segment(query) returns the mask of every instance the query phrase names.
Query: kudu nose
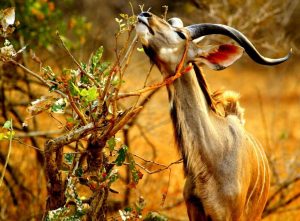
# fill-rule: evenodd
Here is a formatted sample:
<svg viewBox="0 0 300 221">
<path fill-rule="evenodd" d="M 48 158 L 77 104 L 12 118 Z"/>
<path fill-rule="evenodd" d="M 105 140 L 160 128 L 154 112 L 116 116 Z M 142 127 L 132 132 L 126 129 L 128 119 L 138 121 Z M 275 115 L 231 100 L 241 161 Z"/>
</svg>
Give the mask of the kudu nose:
<svg viewBox="0 0 300 221">
<path fill-rule="evenodd" d="M 148 18 L 152 17 L 151 13 L 147 12 L 143 12 L 139 14 L 139 16 Z"/>
</svg>

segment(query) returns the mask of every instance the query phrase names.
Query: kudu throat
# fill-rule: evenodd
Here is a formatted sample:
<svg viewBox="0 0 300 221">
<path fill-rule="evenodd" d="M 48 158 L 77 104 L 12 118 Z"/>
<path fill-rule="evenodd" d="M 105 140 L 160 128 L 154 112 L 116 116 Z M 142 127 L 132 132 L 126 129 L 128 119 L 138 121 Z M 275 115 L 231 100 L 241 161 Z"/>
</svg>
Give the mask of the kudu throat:
<svg viewBox="0 0 300 221">
<path fill-rule="evenodd" d="M 199 67 L 195 64 L 193 64 L 193 69 L 175 81 L 172 85 L 168 86 L 169 101 L 171 106 L 170 110 L 175 134 L 175 137 L 178 148 L 182 155 L 184 162 L 185 173 L 192 173 L 192 162 L 197 164 L 202 167 L 206 167 L 204 162 L 208 160 L 207 154 L 205 150 L 203 150 L 208 144 L 205 139 L 213 129 L 210 120 L 210 115 L 215 113 L 215 108 L 213 99 L 210 94 L 208 87 Z M 202 157 L 195 157 L 200 155 Z"/>
</svg>

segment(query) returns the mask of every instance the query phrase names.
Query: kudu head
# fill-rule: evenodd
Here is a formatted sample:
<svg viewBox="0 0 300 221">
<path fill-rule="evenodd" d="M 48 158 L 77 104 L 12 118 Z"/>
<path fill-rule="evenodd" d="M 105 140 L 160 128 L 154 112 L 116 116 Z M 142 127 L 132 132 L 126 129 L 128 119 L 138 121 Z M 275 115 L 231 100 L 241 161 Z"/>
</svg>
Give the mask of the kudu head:
<svg viewBox="0 0 300 221">
<path fill-rule="evenodd" d="M 231 27 L 219 24 L 211 24 L 205 23 L 192 25 L 184 27 L 183 22 L 178 18 L 172 18 L 167 21 L 149 12 L 143 12 L 138 15 L 138 22 L 136 28 L 137 34 L 144 48 L 145 52 L 149 57 L 159 68 L 164 75 L 169 75 L 174 72 L 181 58 L 186 45 L 186 42 L 189 41 L 186 62 L 194 62 L 198 64 L 205 64 L 211 68 L 217 70 L 223 69 L 235 62 L 239 58 L 240 58 L 244 51 L 257 63 L 265 65 L 275 65 L 285 61 L 290 57 L 291 52 L 284 57 L 276 59 L 267 58 L 261 55 L 247 38 L 242 33 Z M 211 34 L 219 34 L 227 36 L 236 41 L 240 46 L 230 44 L 226 44 L 209 47 L 205 49 L 198 47 L 197 43 L 200 38 Z"/>
</svg>

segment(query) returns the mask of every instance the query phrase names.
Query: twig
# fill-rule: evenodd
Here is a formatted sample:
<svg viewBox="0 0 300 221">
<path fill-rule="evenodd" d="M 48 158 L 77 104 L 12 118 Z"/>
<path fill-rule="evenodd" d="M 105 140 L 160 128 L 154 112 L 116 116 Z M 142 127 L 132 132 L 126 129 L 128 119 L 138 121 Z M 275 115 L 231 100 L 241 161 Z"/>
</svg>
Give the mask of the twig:
<svg viewBox="0 0 300 221">
<path fill-rule="evenodd" d="M 99 89 L 100 85 L 90 74 L 89 74 L 82 68 L 80 64 L 72 54 L 68 48 L 67 48 L 58 31 L 57 30 L 56 34 L 60 41 L 64 49 L 71 58 L 73 61 L 77 66 L 81 72 L 82 73 L 88 77 Z"/>
<path fill-rule="evenodd" d="M 169 175 L 168 179 L 167 190 L 163 193 L 162 197 L 161 206 L 163 207 L 167 197 L 169 189 L 171 177 L 171 171 L 172 173 L 171 168 L 167 168 L 169 169 Z"/>
<path fill-rule="evenodd" d="M 63 132 L 62 130 L 55 130 L 51 131 L 31 131 L 27 133 L 23 133 L 17 134 L 13 137 L 17 138 L 32 137 L 42 136 L 46 136 L 50 135 L 59 134 Z"/>
<path fill-rule="evenodd" d="M 163 19 L 166 20 L 167 20 L 168 6 L 169 5 L 165 5 L 161 6 L 166 10 L 164 10 Z"/>
<path fill-rule="evenodd" d="M 120 66 L 124 66 L 123 65 L 126 60 L 126 64 L 128 63 L 128 59 L 126 58 L 129 58 L 131 53 L 132 53 L 133 49 L 137 42 L 138 37 L 137 36 L 136 34 L 130 45 L 128 48 L 127 53 L 126 51 L 125 55 L 120 63 Z"/>
<path fill-rule="evenodd" d="M 73 142 L 78 140 L 87 135 L 90 131 L 95 130 L 97 129 L 94 124 L 95 123 L 90 123 L 88 124 L 70 132 L 64 135 L 48 141 L 45 146 L 46 147 L 45 152 L 50 151 L 48 152 L 52 152 L 65 145 L 67 145 Z"/>
<path fill-rule="evenodd" d="M 16 61 L 12 59 L 8 60 L 17 66 L 21 68 L 31 75 L 39 80 L 45 85 L 49 87 L 53 86 L 49 83 L 38 74 L 27 68 L 21 64 Z M 62 92 L 58 90 L 55 90 L 53 91 L 59 94 L 64 97 L 67 97 L 67 95 L 66 95 Z"/>
<path fill-rule="evenodd" d="M 113 103 L 112 108 L 113 106 L 113 119 L 115 119 L 117 110 L 117 106 L 118 96 L 120 89 L 122 85 L 122 80 L 130 61 L 130 59 L 134 50 L 134 48 L 137 43 L 137 35 L 136 35 L 128 47 L 129 42 L 132 30 L 130 31 L 129 31 L 127 40 L 126 41 L 125 46 L 122 48 L 120 53 L 119 54 L 116 48 L 116 56 L 117 60 L 116 60 L 118 68 L 119 76 L 119 82 L 114 92 L 114 98 L 112 102 Z M 121 62 L 120 61 L 120 57 L 123 55 L 126 48 L 127 48 L 127 50 Z M 116 36 L 116 44 L 117 46 L 117 42 L 118 36 Z"/>
<path fill-rule="evenodd" d="M 27 72 L 31 75 L 39 80 L 45 84 L 46 86 L 51 87 L 52 85 L 50 84 L 38 74 L 27 68 L 21 64 L 16 61 L 12 59 L 8 60 L 17 66 L 21 68 Z"/>
<path fill-rule="evenodd" d="M 299 181 L 300 181 L 300 175 L 298 176 L 297 176 L 291 180 L 284 183 L 283 184 L 283 185 L 278 188 L 277 191 L 276 191 L 270 196 L 266 205 L 267 208 L 269 204 L 270 206 L 270 203 L 274 200 L 276 196 L 282 192 L 282 191 L 286 189 L 291 185 Z"/>
<path fill-rule="evenodd" d="M 109 87 L 111 82 L 111 80 L 113 76 L 117 71 L 117 61 L 113 66 L 111 70 L 110 71 L 109 75 L 108 75 L 106 83 L 103 91 L 101 96 L 99 96 L 99 107 L 102 107 L 104 103 L 105 98 L 108 92 Z"/>
<path fill-rule="evenodd" d="M 141 102 L 137 104 L 137 103 L 133 106 L 138 106 L 145 107 L 145 106 L 158 91 L 161 88 L 158 88 L 152 91 L 148 94 L 147 95 Z M 133 118 L 132 118 L 128 124 L 129 127 L 132 127 L 135 123 L 137 120 L 139 115 L 137 115 Z"/>
<path fill-rule="evenodd" d="M 192 68 L 191 64 L 189 64 L 182 72 L 182 70 L 187 53 L 188 49 L 189 42 L 187 39 L 184 52 L 182 57 L 179 63 L 176 68 L 175 74 L 173 76 L 166 78 L 163 82 L 146 87 L 143 88 L 132 92 L 120 94 L 118 97 L 118 99 L 120 99 L 132 96 L 138 96 L 141 94 L 164 86 L 173 83 L 173 82 L 184 74 L 189 72 Z"/>
<path fill-rule="evenodd" d="M 138 107 L 134 109 L 132 109 L 127 113 L 126 114 L 112 129 L 109 133 L 108 136 L 108 137 L 112 137 L 113 136 L 128 123 L 131 118 L 135 117 L 135 115 L 139 113 L 142 109 L 142 107 Z"/>
<path fill-rule="evenodd" d="M 152 158 L 152 160 L 155 160 L 157 156 L 156 149 L 156 147 L 149 138 L 148 138 L 141 125 L 137 123 L 134 124 L 138 127 L 139 131 L 140 129 L 140 134 L 144 139 L 149 146 L 151 147 L 153 155 Z"/>
<path fill-rule="evenodd" d="M 148 80 L 150 76 L 152 70 L 154 66 L 154 64 L 151 64 L 150 68 L 145 79 L 144 83 L 144 87 L 146 87 Z"/>
<path fill-rule="evenodd" d="M 173 83 L 173 82 L 184 74 L 189 72 L 192 68 L 190 65 L 182 72 L 177 72 L 175 75 L 165 79 L 163 82 L 146 87 L 135 91 L 121 94 L 118 97 L 118 99 L 120 99 L 132 96 L 138 96 L 143 93 L 153 90 L 157 89 L 170 84 Z"/>
<path fill-rule="evenodd" d="M 15 139 L 12 141 L 15 141 L 27 147 L 33 148 L 34 149 L 38 151 L 43 153 L 44 151 L 37 147 L 32 145 L 30 145 L 24 142 L 20 139 Z"/>
<path fill-rule="evenodd" d="M 31 191 L 27 188 L 24 186 L 22 178 L 20 176 L 13 167 L 9 164 L 8 164 L 6 169 L 6 173 L 9 173 L 11 178 L 14 183 L 13 185 L 14 187 L 19 186 L 20 190 L 21 190 L 31 195 L 31 196 L 33 195 Z M 0 161 L 4 166 L 6 159 L 6 157 L 0 153 Z M 4 177 L 4 184 L 5 182 L 5 175 Z"/>
<path fill-rule="evenodd" d="M 185 202 L 184 199 L 180 199 L 175 202 L 169 205 L 164 206 L 163 209 L 164 211 L 173 209 L 174 208 L 178 206 L 179 206 Z"/>
<path fill-rule="evenodd" d="M 281 208 L 284 207 L 288 206 L 290 204 L 299 198 L 300 198 L 300 192 L 296 194 L 285 201 L 277 204 L 274 206 L 265 210 L 263 216 L 263 218 L 275 212 Z"/>
<path fill-rule="evenodd" d="M 70 93 L 70 92 L 67 88 L 67 95 L 69 99 L 70 103 L 70 104 L 80 119 L 83 121 L 84 125 L 87 125 L 87 121 L 84 115 L 79 109 L 76 105 L 71 94 Z"/>
<path fill-rule="evenodd" d="M 148 72 L 144 82 L 144 86 L 143 87 L 145 88 L 147 84 L 148 79 L 154 66 L 154 64 L 151 64 L 150 68 Z M 137 98 L 135 103 L 134 106 L 137 106 L 139 101 L 139 98 L 140 100 L 142 94 L 139 94 L 138 98 Z M 159 91 L 157 90 L 161 88 L 157 88 L 155 89 L 150 93 L 150 97 L 157 91 Z M 147 100 L 144 99 L 141 103 Z M 139 106 L 143 106 L 145 105 L 141 105 Z"/>
<path fill-rule="evenodd" d="M 168 165 L 161 164 L 150 160 L 143 159 L 143 158 L 138 156 L 135 154 L 132 155 L 134 156 L 144 161 L 144 162 L 151 163 L 152 163 L 156 165 L 164 167 L 156 170 L 151 171 L 147 168 L 136 162 L 136 166 L 137 164 L 138 166 L 149 174 L 153 174 L 158 173 L 165 170 L 169 169 L 172 165 L 179 164 L 181 164 L 183 161 L 183 159 L 180 159 L 171 163 Z"/>
<path fill-rule="evenodd" d="M 0 180 L 0 187 L 2 186 L 3 180 L 5 173 L 8 163 L 11 152 L 12 146 L 12 141 L 13 137 L 12 130 L 13 132 L 12 123 L 12 119 L 10 120 L 11 124 L 9 131 L 10 131 L 9 140 L 9 147 L 5 163 L 4 165 L 2 174 Z"/>
</svg>

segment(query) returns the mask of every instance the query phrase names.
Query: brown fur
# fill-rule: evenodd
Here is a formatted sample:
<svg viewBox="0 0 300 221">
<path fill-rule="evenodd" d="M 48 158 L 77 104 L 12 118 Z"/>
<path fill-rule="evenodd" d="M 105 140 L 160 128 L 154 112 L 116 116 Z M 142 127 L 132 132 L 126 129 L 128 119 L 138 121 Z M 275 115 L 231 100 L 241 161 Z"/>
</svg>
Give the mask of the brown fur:
<svg viewBox="0 0 300 221">
<path fill-rule="evenodd" d="M 270 180 L 267 159 L 261 145 L 243 128 L 243 111 L 238 102 L 239 96 L 233 92 L 210 92 L 208 85 L 199 67 L 193 63 L 193 68 L 168 86 L 169 99 L 171 107 L 171 114 L 177 143 L 183 159 L 186 178 L 184 193 L 189 219 L 193 221 L 259 221 L 267 199 Z M 182 56 L 185 46 L 185 40 L 177 32 L 186 33 L 186 29 L 174 28 L 165 21 L 150 13 L 143 13 L 139 18 L 139 22 L 137 26 L 137 32 L 147 54 L 160 70 L 164 78 L 173 75 Z M 197 58 L 199 48 L 194 43 L 190 42 L 186 60 L 193 61 Z"/>
</svg>

